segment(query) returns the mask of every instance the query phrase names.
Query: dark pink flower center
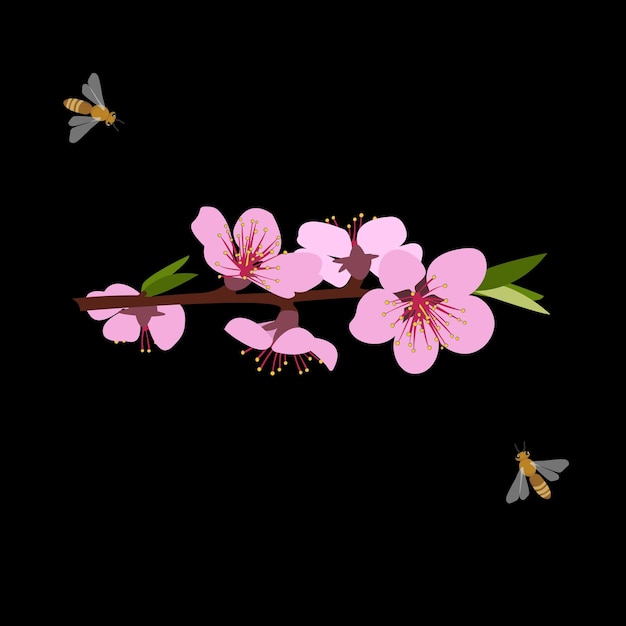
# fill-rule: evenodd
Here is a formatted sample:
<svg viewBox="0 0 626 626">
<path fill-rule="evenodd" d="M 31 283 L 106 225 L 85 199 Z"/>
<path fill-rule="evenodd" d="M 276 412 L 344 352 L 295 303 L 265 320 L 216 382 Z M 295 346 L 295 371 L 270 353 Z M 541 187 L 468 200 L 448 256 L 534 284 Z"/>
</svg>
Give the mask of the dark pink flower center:
<svg viewBox="0 0 626 626">
<path fill-rule="evenodd" d="M 156 306 L 152 306 L 148 307 L 131 307 L 127 309 L 123 309 L 119 314 L 131 315 L 135 316 L 141 328 L 140 337 L 140 352 L 145 353 L 143 352 L 151 353 L 151 348 L 149 326 L 149 322 L 152 317 L 161 316 L 165 315 L 165 313 L 159 312 Z"/>
<path fill-rule="evenodd" d="M 280 246 L 280 234 L 271 240 L 267 238 L 268 228 L 258 229 L 258 220 L 251 220 L 248 225 L 240 218 L 235 235 L 232 234 L 227 224 L 224 225 L 225 238 L 220 232 L 217 236 L 223 240 L 225 248 L 223 253 L 227 260 L 224 264 L 216 261 L 216 266 L 223 267 L 226 273 L 231 276 L 237 276 L 244 280 L 249 280 L 269 290 L 268 278 L 263 276 L 263 270 L 280 270 L 280 265 L 273 264 L 277 256 L 276 248 Z M 271 279 L 277 283 L 279 279 Z"/>
<path fill-rule="evenodd" d="M 443 298 L 433 293 L 433 289 L 448 288 L 446 283 L 430 286 L 437 276 L 433 275 L 430 280 L 423 279 L 415 286 L 415 290 L 406 290 L 396 293 L 397 299 L 393 301 L 386 300 L 384 305 L 391 305 L 391 309 L 383 311 L 382 316 L 398 315 L 389 325 L 396 330 L 396 345 L 401 345 L 404 341 L 410 350 L 415 353 L 418 342 L 424 342 L 428 350 L 432 349 L 433 345 L 439 345 L 440 349 L 447 348 L 450 341 L 459 341 L 458 324 L 464 325 L 468 322 L 460 317 L 458 313 L 466 313 L 464 308 L 459 309 L 451 305 L 447 298 Z"/>
<path fill-rule="evenodd" d="M 261 372 L 266 365 L 270 368 L 270 375 L 274 376 L 276 372 L 281 372 L 283 367 L 289 363 L 288 356 L 291 356 L 300 375 L 309 372 L 308 363 L 314 359 L 323 362 L 313 352 L 309 352 L 295 355 L 288 355 L 279 353 L 273 350 L 273 346 L 259 352 L 255 358 L 255 362 L 260 363 L 257 367 L 257 371 Z M 276 320 L 263 324 L 263 328 L 268 331 L 275 330 L 273 337 L 273 344 L 285 332 L 290 329 L 298 326 L 299 317 L 297 311 L 293 310 L 285 310 L 280 312 Z M 246 350 L 242 350 L 240 354 L 245 355 L 254 348 L 248 348 Z"/>
<path fill-rule="evenodd" d="M 357 226 L 357 218 L 353 216 L 353 223 L 346 226 L 349 234 L 352 248 L 349 256 L 341 258 L 334 259 L 334 263 L 342 264 L 339 271 L 343 271 L 347 270 L 349 274 L 358 280 L 362 280 L 366 277 L 370 270 L 372 260 L 378 257 L 378 255 L 366 253 L 363 250 L 357 243 L 357 231 L 362 227 L 364 214 L 360 212 Z M 335 226 L 340 227 L 333 215 L 332 220 Z M 327 224 L 329 219 L 325 219 Z"/>
</svg>

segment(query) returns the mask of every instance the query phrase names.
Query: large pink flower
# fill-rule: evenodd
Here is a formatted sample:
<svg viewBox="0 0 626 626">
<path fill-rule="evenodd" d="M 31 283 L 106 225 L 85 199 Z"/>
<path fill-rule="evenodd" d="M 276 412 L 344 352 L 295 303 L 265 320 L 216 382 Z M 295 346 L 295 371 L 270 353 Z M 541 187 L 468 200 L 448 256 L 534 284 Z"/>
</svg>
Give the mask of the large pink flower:
<svg viewBox="0 0 626 626">
<path fill-rule="evenodd" d="M 363 224 L 363 213 L 359 213 L 359 223 L 354 216 L 352 224 L 348 224 L 346 229 L 341 228 L 332 215 L 333 225 L 327 220 L 323 222 L 312 221 L 304 223 L 299 229 L 297 241 L 303 247 L 295 252 L 313 252 L 319 255 L 322 260 L 321 274 L 323 279 L 337 287 L 343 287 L 352 276 L 359 280 L 363 280 L 370 270 L 377 276 L 381 258 L 387 252 L 397 248 L 405 249 L 421 261 L 422 257 L 422 248 L 416 243 L 404 244 L 407 234 L 405 226 L 399 218 L 391 216 L 375 218 Z"/>
<path fill-rule="evenodd" d="M 267 363 L 270 368 L 270 376 L 282 371 L 282 367 L 288 363 L 287 356 L 292 356 L 300 375 L 309 371 L 308 362 L 314 359 L 326 365 L 331 372 L 334 368 L 338 358 L 338 352 L 335 346 L 328 341 L 314 336 L 307 330 L 298 326 L 298 312 L 291 310 L 281 312 L 275 320 L 259 323 L 246 318 L 240 317 L 232 319 L 225 327 L 226 332 L 245 345 L 250 347 L 242 351 L 242 355 L 253 349 L 261 351 L 254 360 L 259 364 L 256 370 L 261 371 Z"/>
<path fill-rule="evenodd" d="M 412 374 L 422 373 L 433 365 L 440 349 L 447 348 L 453 352 L 465 354 L 476 352 L 487 344 L 494 331 L 495 319 L 488 305 L 478 297 L 470 295 L 482 282 L 487 268 L 486 259 L 480 251 L 472 248 L 463 248 L 444 253 L 432 262 L 427 272 L 421 262 L 405 251 L 395 250 L 387 253 L 381 261 L 379 277 L 382 287 L 369 291 L 359 301 L 355 316 L 349 326 L 351 333 L 364 343 L 379 344 L 393 339 L 394 355 L 401 368 Z"/>
<path fill-rule="evenodd" d="M 281 235 L 275 219 L 271 213 L 261 208 L 252 208 L 245 211 L 240 217 L 235 227 L 231 230 L 221 212 L 213 207 L 203 206 L 191 226 L 193 233 L 204 246 L 204 257 L 210 267 L 224 277 L 226 286 L 235 291 L 242 289 L 253 283 L 283 298 L 291 298 L 298 292 L 309 291 L 323 280 L 320 274 L 321 260 L 314 254 L 281 253 Z"/>
<path fill-rule="evenodd" d="M 140 338 L 140 352 L 151 352 L 150 335 L 157 346 L 163 350 L 168 350 L 174 346 L 182 336 L 185 326 L 185 314 L 182 305 L 174 305 L 164 305 L 106 309 L 96 309 L 87 311 L 92 318 L 98 320 L 107 320 L 103 326 L 103 333 L 104 337 L 116 343 L 123 342 L 133 342 Z M 91 291 L 86 297 L 109 296 L 139 295 L 138 291 L 126 284 L 116 283 L 109 286 L 103 291 Z"/>
</svg>

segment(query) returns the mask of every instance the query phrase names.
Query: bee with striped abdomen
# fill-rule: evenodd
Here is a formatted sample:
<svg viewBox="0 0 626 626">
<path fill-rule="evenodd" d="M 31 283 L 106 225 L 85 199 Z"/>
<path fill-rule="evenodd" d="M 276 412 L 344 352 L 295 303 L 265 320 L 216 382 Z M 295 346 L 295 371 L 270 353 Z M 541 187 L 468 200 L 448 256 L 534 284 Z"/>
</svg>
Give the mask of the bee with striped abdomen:
<svg viewBox="0 0 626 626">
<path fill-rule="evenodd" d="M 108 110 L 104 103 L 99 76 L 95 73 L 91 73 L 87 83 L 83 84 L 82 89 L 82 93 L 90 102 L 77 98 L 68 98 L 63 101 L 64 106 L 71 111 L 79 114 L 71 117 L 68 123 L 71 128 L 69 138 L 70 143 L 75 143 L 85 135 L 90 130 L 96 126 L 98 122 L 105 122 L 105 126 L 112 126 L 118 130 L 114 125 L 116 121 L 123 123 L 122 120 L 117 119 L 116 113 Z"/>
<path fill-rule="evenodd" d="M 555 481 L 559 479 L 559 473 L 569 466 L 569 461 L 565 459 L 555 459 L 539 461 L 531 461 L 530 454 L 525 448 L 525 442 L 521 453 L 516 445 L 517 454 L 515 459 L 519 464 L 519 471 L 507 494 L 506 499 L 507 503 L 511 503 L 519 499 L 523 500 L 527 498 L 529 494 L 529 490 L 528 483 L 530 483 L 538 495 L 545 499 L 551 499 L 551 491 L 546 480 Z"/>
</svg>

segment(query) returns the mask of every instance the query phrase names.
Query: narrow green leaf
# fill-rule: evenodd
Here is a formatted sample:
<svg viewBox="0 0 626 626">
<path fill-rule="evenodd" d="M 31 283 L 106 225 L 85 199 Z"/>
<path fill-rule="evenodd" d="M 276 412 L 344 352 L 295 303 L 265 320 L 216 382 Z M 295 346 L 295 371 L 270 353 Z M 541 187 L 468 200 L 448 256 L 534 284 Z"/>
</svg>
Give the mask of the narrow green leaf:
<svg viewBox="0 0 626 626">
<path fill-rule="evenodd" d="M 478 295 L 485 296 L 499 300 L 526 309 L 549 315 L 548 311 L 532 299 L 528 297 L 510 285 L 484 290 L 478 290 L 472 293 Z"/>
<path fill-rule="evenodd" d="M 186 256 L 163 268 L 146 279 L 143 283 L 141 287 L 141 292 L 146 291 L 147 287 L 154 282 L 164 277 L 169 276 L 173 274 L 184 265 L 189 258 L 189 255 Z"/>
<path fill-rule="evenodd" d="M 509 284 L 508 287 L 517 291 L 518 291 L 532 300 L 535 301 L 542 299 L 544 296 L 538 293 L 524 288 L 514 284 Z"/>
<path fill-rule="evenodd" d="M 520 278 L 526 274 L 536 266 L 546 255 L 546 253 L 522 258 L 490 267 L 487 270 L 484 280 L 478 288 L 480 290 L 491 289 L 502 286 L 506 286 Z"/>
<path fill-rule="evenodd" d="M 178 273 L 163 277 L 150 283 L 145 289 L 147 296 L 154 296 L 171 290 L 188 281 L 197 276 L 195 273 Z"/>
</svg>

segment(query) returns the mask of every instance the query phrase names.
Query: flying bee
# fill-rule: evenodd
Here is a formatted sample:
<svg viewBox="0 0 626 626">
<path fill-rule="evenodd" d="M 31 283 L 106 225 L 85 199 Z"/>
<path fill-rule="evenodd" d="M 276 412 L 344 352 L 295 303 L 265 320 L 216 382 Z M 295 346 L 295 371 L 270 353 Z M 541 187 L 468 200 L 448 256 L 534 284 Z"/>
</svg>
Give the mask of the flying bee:
<svg viewBox="0 0 626 626">
<path fill-rule="evenodd" d="M 71 117 L 68 123 L 71 128 L 69 136 L 70 143 L 75 143 L 100 122 L 104 121 L 106 126 L 113 126 L 116 130 L 120 130 L 115 125 L 116 121 L 124 123 L 116 117 L 116 113 L 108 110 L 104 103 L 100 80 L 96 73 L 92 73 L 89 77 L 88 82 L 82 85 L 82 93 L 90 102 L 77 98 L 68 98 L 63 101 L 64 106 L 71 111 L 80 114 Z"/>
<path fill-rule="evenodd" d="M 529 494 L 528 481 L 530 483 L 538 495 L 544 499 L 551 499 L 551 491 L 545 480 L 555 481 L 559 479 L 559 473 L 569 466 L 569 461 L 565 459 L 555 459 L 539 461 L 532 461 L 530 458 L 530 453 L 525 449 L 525 441 L 521 452 L 515 445 L 517 452 L 515 459 L 519 464 L 519 471 L 507 494 L 506 499 L 507 503 L 511 503 L 519 499 L 523 500 L 527 498 Z"/>
</svg>

